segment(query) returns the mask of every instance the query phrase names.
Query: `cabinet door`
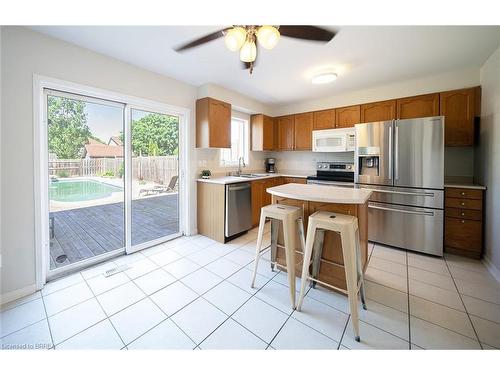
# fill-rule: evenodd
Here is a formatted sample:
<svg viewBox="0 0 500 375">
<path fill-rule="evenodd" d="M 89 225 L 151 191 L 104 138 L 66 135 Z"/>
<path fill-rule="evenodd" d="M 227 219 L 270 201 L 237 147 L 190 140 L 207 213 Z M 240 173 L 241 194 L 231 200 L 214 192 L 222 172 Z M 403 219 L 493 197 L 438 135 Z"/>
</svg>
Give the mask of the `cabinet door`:
<svg viewBox="0 0 500 375">
<path fill-rule="evenodd" d="M 445 146 L 472 146 L 474 143 L 474 133 L 475 97 L 474 88 L 469 89 L 457 90 L 440 93 L 440 115 L 445 116 Z"/>
<path fill-rule="evenodd" d="M 399 99 L 397 99 L 397 119 L 405 119 L 425 117 L 438 116 L 439 114 L 439 92 L 434 94 L 430 94 L 411 97 Z"/>
<path fill-rule="evenodd" d="M 387 101 L 377 102 L 365 104 L 361 105 L 361 123 L 365 123 L 383 121 L 392 120 L 396 118 L 396 100 L 389 100 Z"/>
<path fill-rule="evenodd" d="M 313 119 L 313 114 L 311 111 L 310 113 L 306 113 L 295 115 L 294 122 L 294 138 L 295 142 L 294 147 L 295 150 L 312 150 L 312 141 Z"/>
<path fill-rule="evenodd" d="M 360 122 L 360 105 L 355 105 L 357 106 L 353 106 L 338 108 L 335 109 L 335 115 L 336 119 L 335 123 L 337 128 L 352 127 L 356 124 Z"/>
<path fill-rule="evenodd" d="M 231 105 L 227 103 L 213 99 L 209 99 L 209 132 L 210 142 L 209 140 L 210 147 L 219 148 L 231 148 Z"/>
<path fill-rule="evenodd" d="M 278 124 L 278 144 L 279 150 L 294 150 L 294 115 L 289 116 L 285 116 L 277 118 Z"/>
<path fill-rule="evenodd" d="M 263 118 L 263 149 L 267 151 L 272 151 L 274 148 L 274 123 L 273 118 L 264 115 Z"/>
<path fill-rule="evenodd" d="M 251 121 L 250 119 L 251 127 L 251 151 L 272 151 L 274 146 L 274 126 L 273 119 L 269 117 L 262 114 L 251 115 Z"/>
<path fill-rule="evenodd" d="M 330 129 L 335 128 L 335 109 L 327 109 L 329 110 L 318 111 L 314 112 L 313 126 L 313 130 L 315 130 Z"/>
<path fill-rule="evenodd" d="M 258 226 L 260 221 L 260 217 L 261 209 L 263 205 L 263 199 L 264 185 L 263 181 L 257 180 L 259 181 L 252 181 L 251 184 L 252 211 L 252 222 L 253 226 Z"/>
</svg>

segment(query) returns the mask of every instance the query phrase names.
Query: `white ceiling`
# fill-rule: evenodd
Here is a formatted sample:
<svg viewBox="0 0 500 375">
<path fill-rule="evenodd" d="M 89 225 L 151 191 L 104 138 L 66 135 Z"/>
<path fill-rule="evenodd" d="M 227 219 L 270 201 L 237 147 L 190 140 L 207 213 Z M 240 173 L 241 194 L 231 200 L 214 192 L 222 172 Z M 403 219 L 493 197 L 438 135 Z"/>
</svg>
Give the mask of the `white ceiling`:
<svg viewBox="0 0 500 375">
<path fill-rule="evenodd" d="M 500 43 L 500 26 L 441 26 L 429 27 L 407 26 L 360 26 L 328 27 L 339 32 L 329 44 L 318 44 L 283 37 L 273 50 L 261 50 L 253 75 L 241 69 L 238 54 L 227 50 L 222 39 L 216 40 L 183 53 L 176 53 L 172 48 L 222 28 L 215 26 L 39 26 L 32 29 L 158 73 L 198 86 L 212 82 L 268 104 L 281 104 L 331 95 L 407 79 L 412 79 L 469 67 L 480 67 Z M 311 85 L 309 75 L 325 66 L 332 66 L 339 71 L 339 80 L 327 85 Z"/>
</svg>

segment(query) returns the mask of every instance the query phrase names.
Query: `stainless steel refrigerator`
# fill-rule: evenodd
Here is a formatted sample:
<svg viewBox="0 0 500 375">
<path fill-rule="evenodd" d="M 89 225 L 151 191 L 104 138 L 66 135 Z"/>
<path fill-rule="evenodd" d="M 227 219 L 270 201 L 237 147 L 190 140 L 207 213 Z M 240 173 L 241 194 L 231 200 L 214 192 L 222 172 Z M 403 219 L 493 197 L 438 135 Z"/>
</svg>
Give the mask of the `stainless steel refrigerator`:
<svg viewBox="0 0 500 375">
<path fill-rule="evenodd" d="M 374 190 L 369 202 L 369 240 L 380 243 L 439 256 L 443 256 L 444 194 L 444 116 L 369 123 L 355 125 L 356 138 L 355 157 L 355 178 L 356 186 L 369 188 Z"/>
</svg>

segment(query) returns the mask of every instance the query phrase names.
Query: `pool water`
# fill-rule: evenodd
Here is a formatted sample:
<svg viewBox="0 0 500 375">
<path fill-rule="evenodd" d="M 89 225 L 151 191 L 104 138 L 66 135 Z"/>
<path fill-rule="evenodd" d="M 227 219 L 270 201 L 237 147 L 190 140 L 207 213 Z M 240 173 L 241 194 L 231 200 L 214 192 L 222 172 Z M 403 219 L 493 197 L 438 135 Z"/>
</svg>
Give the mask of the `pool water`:
<svg viewBox="0 0 500 375">
<path fill-rule="evenodd" d="M 122 191 L 122 188 L 92 180 L 71 180 L 69 181 L 60 181 L 50 182 L 49 187 L 49 196 L 50 200 L 65 202 L 77 202 L 86 201 L 105 198 L 111 196 L 112 193 Z"/>
</svg>

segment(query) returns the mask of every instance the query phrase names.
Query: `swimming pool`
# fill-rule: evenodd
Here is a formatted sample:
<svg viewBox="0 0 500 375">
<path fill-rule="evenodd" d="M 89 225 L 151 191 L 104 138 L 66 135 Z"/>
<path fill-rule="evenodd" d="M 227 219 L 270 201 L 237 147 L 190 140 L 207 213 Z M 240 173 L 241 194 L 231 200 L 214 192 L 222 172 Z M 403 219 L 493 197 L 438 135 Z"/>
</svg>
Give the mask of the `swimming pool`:
<svg viewBox="0 0 500 375">
<path fill-rule="evenodd" d="M 84 179 L 80 179 L 78 180 L 67 180 L 50 182 L 49 187 L 49 196 L 50 200 L 65 202 L 75 202 L 86 201 L 105 198 L 111 196 L 112 193 L 123 191 L 122 188 L 99 182 L 94 180 Z"/>
</svg>

